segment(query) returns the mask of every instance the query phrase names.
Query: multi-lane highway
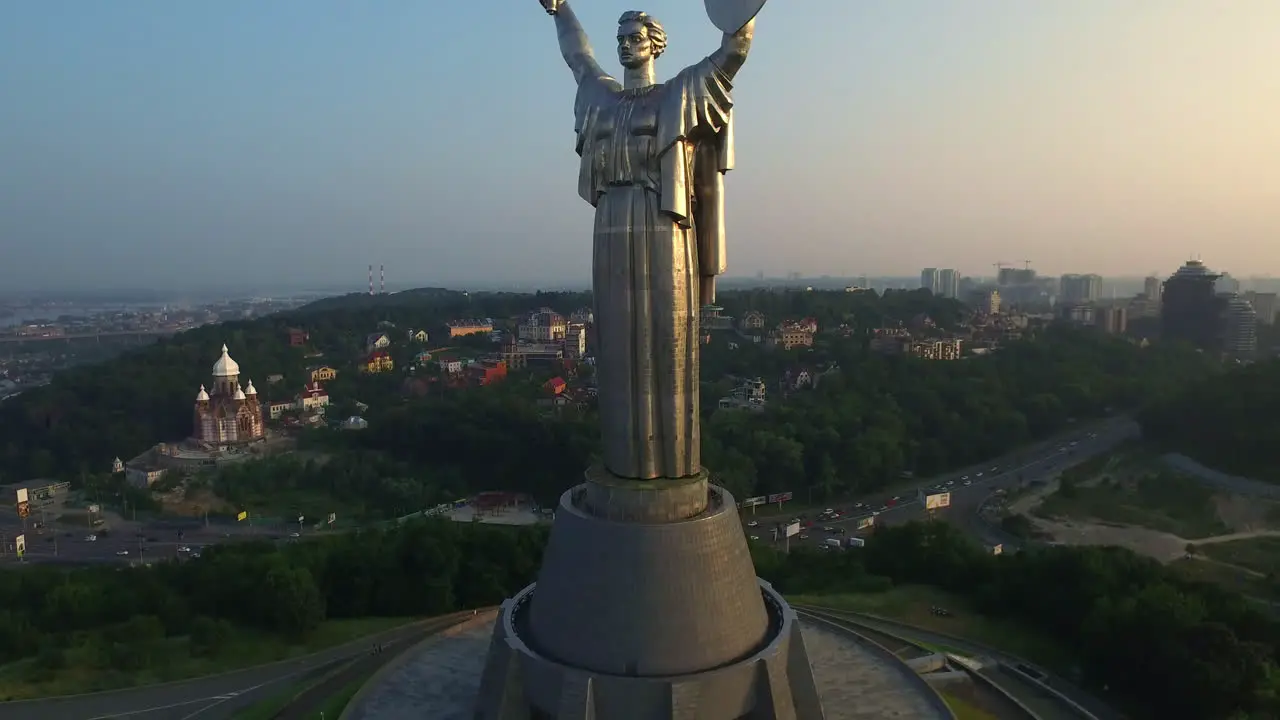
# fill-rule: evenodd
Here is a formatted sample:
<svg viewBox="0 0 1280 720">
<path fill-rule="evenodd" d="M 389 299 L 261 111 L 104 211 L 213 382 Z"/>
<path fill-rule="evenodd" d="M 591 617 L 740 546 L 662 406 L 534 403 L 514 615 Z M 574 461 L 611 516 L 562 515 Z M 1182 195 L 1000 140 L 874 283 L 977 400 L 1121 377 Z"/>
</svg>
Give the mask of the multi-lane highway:
<svg viewBox="0 0 1280 720">
<path fill-rule="evenodd" d="M 233 539 L 265 538 L 287 539 L 299 530 L 296 524 L 275 529 L 243 524 L 207 524 L 199 520 L 153 520 L 136 522 L 117 519 L 93 532 L 84 525 L 58 521 L 55 512 L 46 512 L 43 519 L 37 510 L 24 521 L 18 517 L 12 503 L 0 507 L 0 567 L 18 563 L 14 546 L 17 535 L 24 535 L 26 548 L 24 561 L 30 563 L 84 563 L 115 562 L 126 563 L 185 557 L 199 552 L 204 546 Z"/>
<path fill-rule="evenodd" d="M 747 533 L 759 542 L 773 542 L 774 527 L 798 518 L 802 524 L 802 534 L 790 540 L 795 543 L 823 546 L 827 538 L 841 538 L 855 534 L 859 520 L 872 515 L 875 525 L 894 525 L 922 519 L 929 515 L 918 499 L 919 490 L 950 493 L 950 507 L 933 511 L 933 517 L 957 524 L 986 544 L 1008 544 L 1011 539 L 978 518 L 977 510 L 995 491 L 1012 489 L 1050 477 L 1073 465 L 1110 449 L 1139 433 L 1138 425 L 1129 418 L 1116 418 L 1105 422 L 1082 426 L 1052 439 L 998 459 L 898 489 L 890 494 L 881 493 L 856 500 L 834 503 L 829 507 L 840 516 L 823 518 L 821 509 L 793 513 L 759 510 L 756 515 L 743 511 Z"/>
</svg>

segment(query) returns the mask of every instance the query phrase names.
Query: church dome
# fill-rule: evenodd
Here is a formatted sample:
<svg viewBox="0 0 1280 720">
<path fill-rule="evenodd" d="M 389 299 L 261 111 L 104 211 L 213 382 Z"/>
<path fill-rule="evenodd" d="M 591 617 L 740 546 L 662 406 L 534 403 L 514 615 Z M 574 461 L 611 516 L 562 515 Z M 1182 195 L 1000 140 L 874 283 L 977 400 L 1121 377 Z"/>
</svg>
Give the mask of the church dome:
<svg viewBox="0 0 1280 720">
<path fill-rule="evenodd" d="M 257 395 L 257 391 L 252 382 L 252 380 L 249 380 L 248 384 L 244 391 L 244 395 Z"/>
<path fill-rule="evenodd" d="M 229 356 L 227 347 L 224 343 L 221 349 L 221 356 L 213 366 L 212 373 L 214 377 L 226 377 L 237 376 L 240 371 L 238 364 Z"/>
<path fill-rule="evenodd" d="M 233 397 L 234 400 L 242 401 L 246 399 L 246 396 L 243 389 L 238 386 Z"/>
<path fill-rule="evenodd" d="M 210 398 L 204 386 L 201 384 L 196 400 L 197 402 L 208 401 Z"/>
</svg>

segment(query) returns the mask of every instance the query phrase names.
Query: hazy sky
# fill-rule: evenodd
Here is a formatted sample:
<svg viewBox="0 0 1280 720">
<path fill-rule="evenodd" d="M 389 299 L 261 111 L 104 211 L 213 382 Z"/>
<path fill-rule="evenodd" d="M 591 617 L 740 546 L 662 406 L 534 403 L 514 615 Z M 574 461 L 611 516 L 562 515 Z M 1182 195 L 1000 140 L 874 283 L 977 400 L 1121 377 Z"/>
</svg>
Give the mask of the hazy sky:
<svg viewBox="0 0 1280 720">
<path fill-rule="evenodd" d="M 547 282 L 588 277 L 592 209 L 576 196 L 571 76 L 558 54 L 554 27 L 535 0 L 189 0 L 8 0 L 0 4 L 0 287 L 179 285 L 192 282 L 364 282 L 366 264 L 386 264 L 389 282 L 458 285 L 479 280 Z M 991 263 L 1030 260 L 1041 272 L 1168 273 L 1192 253 L 1237 276 L 1280 272 L 1280 0 L 773 0 L 758 19 L 755 47 L 735 90 L 739 166 L 727 178 L 730 273 L 915 273 L 923 266 L 954 266 L 970 274 L 991 273 Z M 711 52 L 720 40 L 698 0 L 651 0 L 637 5 L 664 21 L 672 44 L 658 67 L 664 78 Z M 577 0 L 577 10 L 606 69 L 618 68 L 612 41 L 617 17 L 632 1 Z"/>
</svg>

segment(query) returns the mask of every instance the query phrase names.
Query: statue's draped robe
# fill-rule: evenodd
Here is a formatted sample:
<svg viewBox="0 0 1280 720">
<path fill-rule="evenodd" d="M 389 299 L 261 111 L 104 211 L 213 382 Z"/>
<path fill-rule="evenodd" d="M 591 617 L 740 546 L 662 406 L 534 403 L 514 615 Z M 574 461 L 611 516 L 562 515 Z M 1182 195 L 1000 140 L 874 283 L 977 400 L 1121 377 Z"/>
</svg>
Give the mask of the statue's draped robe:
<svg viewBox="0 0 1280 720">
<path fill-rule="evenodd" d="M 709 57 L 662 84 L 628 91 L 602 72 L 587 75 L 579 85 L 575 106 L 577 150 L 581 157 L 579 194 L 595 207 L 593 262 L 595 352 L 605 468 L 617 476 L 643 479 L 687 477 L 700 470 L 699 399 L 699 315 L 701 282 L 725 271 L 722 174 L 732 167 L 731 81 Z"/>
</svg>

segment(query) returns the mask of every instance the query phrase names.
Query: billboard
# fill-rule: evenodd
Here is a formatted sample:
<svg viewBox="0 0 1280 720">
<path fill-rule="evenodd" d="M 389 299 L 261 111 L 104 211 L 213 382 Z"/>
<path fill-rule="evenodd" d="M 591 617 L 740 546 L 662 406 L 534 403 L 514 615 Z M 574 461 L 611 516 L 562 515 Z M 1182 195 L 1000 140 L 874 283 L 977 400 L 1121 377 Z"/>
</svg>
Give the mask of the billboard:
<svg viewBox="0 0 1280 720">
<path fill-rule="evenodd" d="M 946 492 L 927 494 L 922 490 L 920 493 L 920 500 L 925 509 L 931 511 L 946 508 L 950 506 L 950 493 Z"/>
<path fill-rule="evenodd" d="M 753 507 L 765 504 L 767 499 L 766 496 L 759 496 L 748 498 L 742 501 L 742 507 Z"/>
<path fill-rule="evenodd" d="M 996 544 L 988 547 L 992 555 L 1001 555 L 1003 551 L 1003 544 Z"/>
<path fill-rule="evenodd" d="M 30 507 L 28 489 L 21 488 L 16 491 L 16 502 L 17 512 L 20 518 L 25 518 L 29 516 L 30 512 Z"/>
<path fill-rule="evenodd" d="M 336 521 L 336 513 L 329 513 L 327 521 L 328 524 L 333 525 Z"/>
<path fill-rule="evenodd" d="M 783 493 L 778 493 L 767 496 L 767 503 L 779 503 L 792 500 L 793 492 L 785 492 Z"/>
<path fill-rule="evenodd" d="M 792 523 L 785 526 L 784 537 L 789 538 L 798 535 L 800 531 L 800 523 Z"/>
<path fill-rule="evenodd" d="M 237 514 L 237 521 L 243 521 L 247 519 L 248 515 L 248 511 L 242 511 Z"/>
<path fill-rule="evenodd" d="M 866 516 L 857 519 L 856 526 L 856 530 L 863 530 L 871 528 L 874 524 L 875 516 Z"/>
<path fill-rule="evenodd" d="M 88 513 L 93 514 L 100 513 L 100 506 L 96 504 L 88 505 L 87 509 Z"/>
<path fill-rule="evenodd" d="M 18 535 L 15 539 L 15 548 L 17 556 L 21 559 L 24 555 L 26 550 L 25 535 Z"/>
</svg>

